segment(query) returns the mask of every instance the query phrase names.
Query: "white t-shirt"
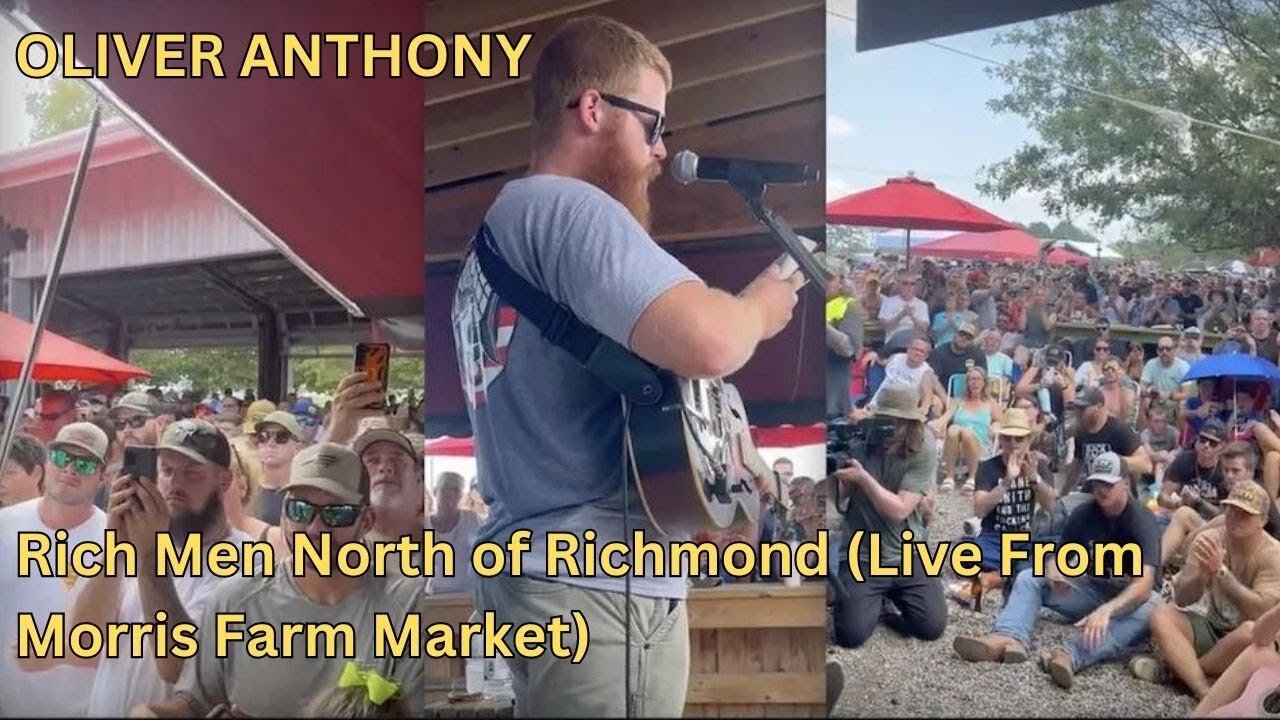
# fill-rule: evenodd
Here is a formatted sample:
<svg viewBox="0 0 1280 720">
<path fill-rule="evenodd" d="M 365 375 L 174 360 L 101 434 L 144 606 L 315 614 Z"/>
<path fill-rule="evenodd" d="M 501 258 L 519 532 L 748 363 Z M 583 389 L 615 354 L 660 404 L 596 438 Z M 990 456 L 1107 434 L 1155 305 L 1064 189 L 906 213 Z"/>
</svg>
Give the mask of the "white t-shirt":
<svg viewBox="0 0 1280 720">
<path fill-rule="evenodd" d="M 932 370 L 928 362 L 923 362 L 917 367 L 913 368 L 909 365 L 906 353 L 899 353 L 892 356 L 885 364 L 885 377 L 871 403 L 877 402 L 881 390 L 887 386 L 894 385 L 912 386 L 919 389 L 922 396 L 926 390 L 924 380 L 926 374 Z"/>
<path fill-rule="evenodd" d="M 915 322 L 920 321 L 927 325 L 929 321 L 928 307 L 920 298 L 913 298 L 910 303 L 910 313 L 899 320 L 896 324 L 885 331 L 884 336 L 887 339 L 897 333 L 915 329 Z M 887 321 L 895 317 L 907 303 L 898 295 L 883 297 L 878 320 Z"/>
<path fill-rule="evenodd" d="M 154 659 L 154 643 L 148 641 L 143 657 L 134 657 L 124 645 L 122 655 L 115 658 L 102 656 L 88 698 L 88 717 L 126 717 L 132 708 L 140 704 L 164 701 L 171 695 L 171 687 L 159 676 Z M 177 576 L 172 578 L 175 592 L 188 617 L 195 623 L 199 624 L 206 603 L 213 590 L 227 580 L 206 572 L 200 576 Z M 121 578 L 121 602 L 116 621 L 124 623 L 154 622 L 154 618 L 145 617 L 136 576 Z M 254 540 L 239 530 L 232 530 L 225 540 L 244 544 Z M 183 675 L 194 663 L 194 659 L 184 662 Z M 201 647 L 199 652 L 214 652 L 210 649 Z M 169 623 L 177 622 L 170 617 Z"/>
<path fill-rule="evenodd" d="M 41 499 L 37 498 L 0 510 L 0 717 L 85 717 L 88 701 L 87 688 L 93 683 L 95 668 L 62 665 L 46 671 L 26 672 L 18 667 L 13 647 L 18 634 L 18 613 L 32 612 L 38 629 L 43 630 L 51 614 L 69 612 L 77 595 L 88 582 L 82 578 L 43 577 L 37 574 L 18 578 L 18 532 L 45 532 L 52 539 L 55 531 L 40 521 L 38 510 Z M 106 515 L 95 506 L 89 519 L 68 531 L 68 548 L 80 542 L 104 543 Z"/>
<path fill-rule="evenodd" d="M 472 550 L 475 544 L 479 521 L 473 511 L 462 509 L 460 518 L 454 528 L 448 532 L 435 531 L 434 535 L 436 542 L 449 542 L 454 552 L 454 575 L 450 577 L 444 576 L 442 557 L 437 554 L 429 592 L 435 594 L 469 592 L 473 589 L 475 578 L 471 557 Z"/>
</svg>

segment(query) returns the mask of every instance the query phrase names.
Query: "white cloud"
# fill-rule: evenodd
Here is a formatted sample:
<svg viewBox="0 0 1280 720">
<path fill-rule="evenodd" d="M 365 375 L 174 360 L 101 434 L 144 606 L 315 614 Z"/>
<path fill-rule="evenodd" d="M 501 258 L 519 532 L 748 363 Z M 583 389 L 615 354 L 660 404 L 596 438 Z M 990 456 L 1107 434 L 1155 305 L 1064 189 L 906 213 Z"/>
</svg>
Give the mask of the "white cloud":
<svg viewBox="0 0 1280 720">
<path fill-rule="evenodd" d="M 848 120 L 836 114 L 829 114 L 827 117 L 827 133 L 830 137 L 837 138 L 849 137 L 856 133 L 856 127 Z"/>
<path fill-rule="evenodd" d="M 826 198 L 828 202 L 838 199 L 855 191 L 855 186 L 845 177 L 837 173 L 828 174 L 826 181 Z"/>
</svg>

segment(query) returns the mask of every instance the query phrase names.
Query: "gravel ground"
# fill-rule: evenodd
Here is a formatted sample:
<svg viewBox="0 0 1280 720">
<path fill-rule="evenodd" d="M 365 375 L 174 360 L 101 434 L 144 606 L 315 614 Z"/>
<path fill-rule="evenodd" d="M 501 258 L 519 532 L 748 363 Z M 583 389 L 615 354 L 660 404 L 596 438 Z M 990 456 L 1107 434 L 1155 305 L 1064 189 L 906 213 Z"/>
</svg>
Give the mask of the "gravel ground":
<svg viewBox="0 0 1280 720">
<path fill-rule="evenodd" d="M 866 645 L 853 651 L 830 645 L 829 656 L 841 662 L 845 675 L 845 688 L 830 716 L 835 717 L 1013 717 L 1187 717 L 1195 705 L 1190 696 L 1175 688 L 1154 685 L 1133 678 L 1124 660 L 1116 660 L 1088 669 L 1077 675 L 1073 689 L 1065 692 L 1054 685 L 1036 663 L 1040 650 L 1070 636 L 1073 629 L 1062 617 L 1046 609 L 1037 628 L 1038 645 L 1030 649 L 1031 658 L 1024 664 L 967 663 L 955 654 L 951 644 L 957 635 L 980 635 L 990 631 L 1002 600 L 998 591 L 985 599 L 981 615 L 950 600 L 948 626 L 943 639 L 929 643 L 901 637 L 881 624 Z M 930 526 L 932 540 L 960 538 L 962 521 L 971 515 L 971 499 L 957 494 L 939 496 L 939 512 Z"/>
</svg>

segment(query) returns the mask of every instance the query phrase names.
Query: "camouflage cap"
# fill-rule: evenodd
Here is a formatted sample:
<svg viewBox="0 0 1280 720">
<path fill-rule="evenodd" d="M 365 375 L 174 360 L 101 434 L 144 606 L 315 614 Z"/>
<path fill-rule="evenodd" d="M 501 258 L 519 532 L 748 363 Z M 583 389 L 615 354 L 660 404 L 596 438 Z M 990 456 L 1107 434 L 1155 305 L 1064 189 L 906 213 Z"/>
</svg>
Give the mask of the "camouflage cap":
<svg viewBox="0 0 1280 720">
<path fill-rule="evenodd" d="M 168 424 L 162 434 L 158 449 L 174 451 L 200 463 L 212 464 L 222 468 L 230 469 L 231 453 L 229 443 L 225 435 L 214 425 L 204 420 L 184 419 Z"/>
</svg>

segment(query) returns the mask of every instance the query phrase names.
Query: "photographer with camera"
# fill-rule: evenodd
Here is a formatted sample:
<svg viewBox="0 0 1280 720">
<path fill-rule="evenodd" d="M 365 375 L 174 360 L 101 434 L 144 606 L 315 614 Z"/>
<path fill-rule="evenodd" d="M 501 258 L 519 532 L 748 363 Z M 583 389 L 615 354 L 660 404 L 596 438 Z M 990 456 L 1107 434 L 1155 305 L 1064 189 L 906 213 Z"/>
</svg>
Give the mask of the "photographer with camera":
<svg viewBox="0 0 1280 720">
<path fill-rule="evenodd" d="M 897 632 L 925 640 L 936 640 L 942 636 L 948 615 L 941 581 L 918 570 L 913 576 L 871 577 L 870 534 L 879 537 L 879 568 L 899 568 L 902 562 L 904 529 L 913 531 L 912 542 L 927 542 L 927 532 L 920 505 L 932 485 L 938 464 L 937 439 L 925 429 L 924 417 L 919 408 L 919 389 L 914 386 L 895 383 L 882 386 L 871 409 L 875 415 L 859 423 L 845 457 L 837 450 L 835 457 L 843 466 L 834 470 L 836 506 L 844 517 L 846 533 L 865 532 L 858 556 L 842 562 L 835 581 L 839 595 L 834 611 L 835 641 L 841 646 L 854 649 L 864 644 L 873 633 L 888 599 L 899 611 L 886 613 L 885 619 Z M 851 562 L 859 562 L 864 582 L 852 582 Z"/>
</svg>

